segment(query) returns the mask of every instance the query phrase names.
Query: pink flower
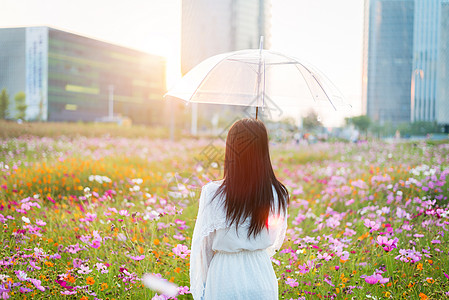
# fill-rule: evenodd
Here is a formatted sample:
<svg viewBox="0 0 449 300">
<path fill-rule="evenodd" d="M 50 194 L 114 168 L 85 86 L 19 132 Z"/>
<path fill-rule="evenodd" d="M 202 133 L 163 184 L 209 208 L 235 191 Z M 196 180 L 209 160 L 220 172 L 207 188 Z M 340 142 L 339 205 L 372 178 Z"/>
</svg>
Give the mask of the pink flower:
<svg viewBox="0 0 449 300">
<path fill-rule="evenodd" d="M 172 250 L 174 254 L 184 259 L 190 252 L 190 251 L 187 246 L 180 244 L 176 244 L 178 245 L 174 248 Z"/>
<path fill-rule="evenodd" d="M 81 265 L 80 268 L 80 270 L 76 271 L 80 274 L 88 274 L 92 272 L 92 270 L 86 265 Z"/>
<path fill-rule="evenodd" d="M 370 275 L 372 276 L 367 276 L 365 277 L 365 281 L 370 284 L 374 284 L 379 283 L 383 284 L 388 282 L 389 280 L 389 278 L 383 278 L 381 274 L 375 273 L 377 274 Z"/>
<path fill-rule="evenodd" d="M 77 294 L 77 291 L 71 291 L 67 290 L 65 291 L 61 291 L 61 294 L 64 295 L 72 295 Z"/>
<path fill-rule="evenodd" d="M 91 244 L 90 243 L 90 247 L 97 249 L 101 246 L 101 242 L 98 240 L 93 240 Z"/>
<path fill-rule="evenodd" d="M 127 210 L 120 210 L 119 213 L 121 216 L 125 216 L 125 217 L 129 216 L 129 214 Z"/>
<path fill-rule="evenodd" d="M 397 246 L 398 238 L 390 239 L 384 236 L 380 236 L 380 234 L 377 238 L 377 243 L 381 246 L 382 246 L 385 251 L 388 252 L 396 248 L 397 248 Z"/>
<path fill-rule="evenodd" d="M 174 238 L 181 241 L 186 239 L 182 234 L 178 232 L 177 234 L 173 235 L 173 239 Z"/>
<path fill-rule="evenodd" d="M 137 261 L 143 260 L 145 257 L 145 255 L 140 255 L 142 256 L 129 256 L 129 258 L 130 258 Z"/>
<path fill-rule="evenodd" d="M 285 284 L 286 284 L 292 287 L 296 287 L 300 284 L 295 280 L 297 279 L 293 279 L 289 277 L 285 282 Z"/>
<path fill-rule="evenodd" d="M 323 260 L 328 261 L 332 259 L 332 258 L 328 253 L 324 253 L 322 256 L 320 252 L 317 257 L 319 259 L 325 259 Z"/>
<path fill-rule="evenodd" d="M 45 226 L 46 224 L 47 223 L 41 220 L 39 218 L 36 222 L 37 225 L 41 226 Z"/>
<path fill-rule="evenodd" d="M 179 295 L 181 295 L 190 294 L 189 287 L 187 286 L 180 286 L 179 285 L 178 290 Z"/>
<path fill-rule="evenodd" d="M 45 288 L 41 285 L 41 281 L 36 279 L 29 279 L 29 281 L 31 281 L 34 285 L 35 287 L 41 291 L 45 291 Z"/>
<path fill-rule="evenodd" d="M 107 273 L 110 271 L 106 268 L 108 267 L 103 263 L 96 263 L 95 265 L 97 269 L 97 271 L 101 272 L 103 274 Z"/>
<path fill-rule="evenodd" d="M 377 222 L 369 220 L 370 219 L 365 219 L 364 224 L 367 227 L 371 229 L 370 232 L 372 232 L 377 230 L 381 227 L 380 226 Z"/>
</svg>

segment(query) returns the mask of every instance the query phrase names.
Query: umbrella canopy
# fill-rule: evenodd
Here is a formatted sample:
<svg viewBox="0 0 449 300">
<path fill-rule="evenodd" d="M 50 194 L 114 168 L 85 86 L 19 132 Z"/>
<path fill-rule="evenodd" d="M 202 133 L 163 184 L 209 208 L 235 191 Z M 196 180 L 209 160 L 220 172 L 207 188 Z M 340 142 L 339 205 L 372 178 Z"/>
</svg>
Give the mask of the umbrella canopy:
<svg viewBox="0 0 449 300">
<path fill-rule="evenodd" d="M 345 103 L 342 95 L 329 79 L 315 68 L 295 58 L 279 53 L 267 50 L 257 49 L 251 49 L 220 54 L 209 58 L 197 65 L 180 80 L 166 95 L 184 100 L 188 102 L 235 105 L 259 107 L 264 108 L 267 104 L 268 99 L 279 105 L 293 105 L 328 106 L 334 110 L 349 106 Z"/>
</svg>

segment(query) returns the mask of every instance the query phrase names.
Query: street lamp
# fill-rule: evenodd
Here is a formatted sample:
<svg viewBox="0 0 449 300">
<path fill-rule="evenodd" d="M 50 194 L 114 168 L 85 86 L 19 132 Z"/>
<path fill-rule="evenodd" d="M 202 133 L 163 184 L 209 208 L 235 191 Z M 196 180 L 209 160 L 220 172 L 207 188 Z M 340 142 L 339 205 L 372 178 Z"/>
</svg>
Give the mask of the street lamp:
<svg viewBox="0 0 449 300">
<path fill-rule="evenodd" d="M 423 79 L 424 73 L 422 69 L 416 69 L 412 71 L 411 80 L 411 122 L 414 122 L 415 120 L 415 75 L 418 74 L 419 74 L 421 79 Z"/>
</svg>

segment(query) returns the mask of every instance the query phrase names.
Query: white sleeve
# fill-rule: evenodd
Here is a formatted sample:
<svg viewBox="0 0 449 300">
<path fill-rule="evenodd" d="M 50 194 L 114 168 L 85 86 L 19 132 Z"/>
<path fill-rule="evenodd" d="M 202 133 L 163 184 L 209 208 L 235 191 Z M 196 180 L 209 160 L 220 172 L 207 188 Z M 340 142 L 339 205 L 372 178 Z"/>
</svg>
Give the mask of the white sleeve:
<svg viewBox="0 0 449 300">
<path fill-rule="evenodd" d="M 194 299 L 200 299 L 202 298 L 206 281 L 208 268 L 214 254 L 212 250 L 213 236 L 215 232 L 214 229 L 209 226 L 208 227 L 209 221 L 206 219 L 212 217 L 207 212 L 206 203 L 209 202 L 207 190 L 206 184 L 202 189 L 199 201 L 199 208 L 197 217 L 192 238 L 190 261 L 190 290 Z"/>
<path fill-rule="evenodd" d="M 287 226 L 287 211 L 281 213 L 277 212 L 270 214 L 268 223 L 268 227 L 270 238 L 273 242 L 271 246 L 266 249 L 267 252 L 270 257 L 274 255 L 281 247 L 283 243 L 286 234 Z"/>
<path fill-rule="evenodd" d="M 286 234 L 287 226 L 288 210 L 287 206 L 282 212 L 279 205 L 277 192 L 273 186 L 274 204 L 273 211 L 270 211 L 268 223 L 268 227 L 270 239 L 272 243 L 266 250 L 270 257 L 274 255 L 281 247 L 283 243 Z"/>
</svg>

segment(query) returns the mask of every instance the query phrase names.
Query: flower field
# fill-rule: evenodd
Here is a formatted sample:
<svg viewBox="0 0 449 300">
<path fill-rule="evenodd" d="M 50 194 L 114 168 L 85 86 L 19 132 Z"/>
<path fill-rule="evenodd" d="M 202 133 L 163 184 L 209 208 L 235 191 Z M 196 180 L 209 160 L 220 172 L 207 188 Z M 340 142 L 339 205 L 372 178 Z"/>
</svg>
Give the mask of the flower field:
<svg viewBox="0 0 449 300">
<path fill-rule="evenodd" d="M 27 137 L 0 140 L 0 224 L 1 228 L 0 267 L 0 299 L 163 299 L 167 297 L 145 287 L 140 279 L 146 272 L 178 285 L 178 295 L 169 299 L 191 299 L 188 276 L 190 240 L 195 220 L 201 186 L 211 180 L 220 178 L 220 160 L 205 164 L 196 158 L 211 144 L 210 140 L 183 139 L 175 142 L 159 139 L 136 139 L 112 137 Z M 373 143 L 364 144 L 322 143 L 306 146 L 271 144 L 273 166 L 277 176 L 289 189 L 291 197 L 287 235 L 282 248 L 272 259 L 279 282 L 279 299 L 449 299 L 449 144 L 431 145 L 424 143 Z"/>
</svg>

